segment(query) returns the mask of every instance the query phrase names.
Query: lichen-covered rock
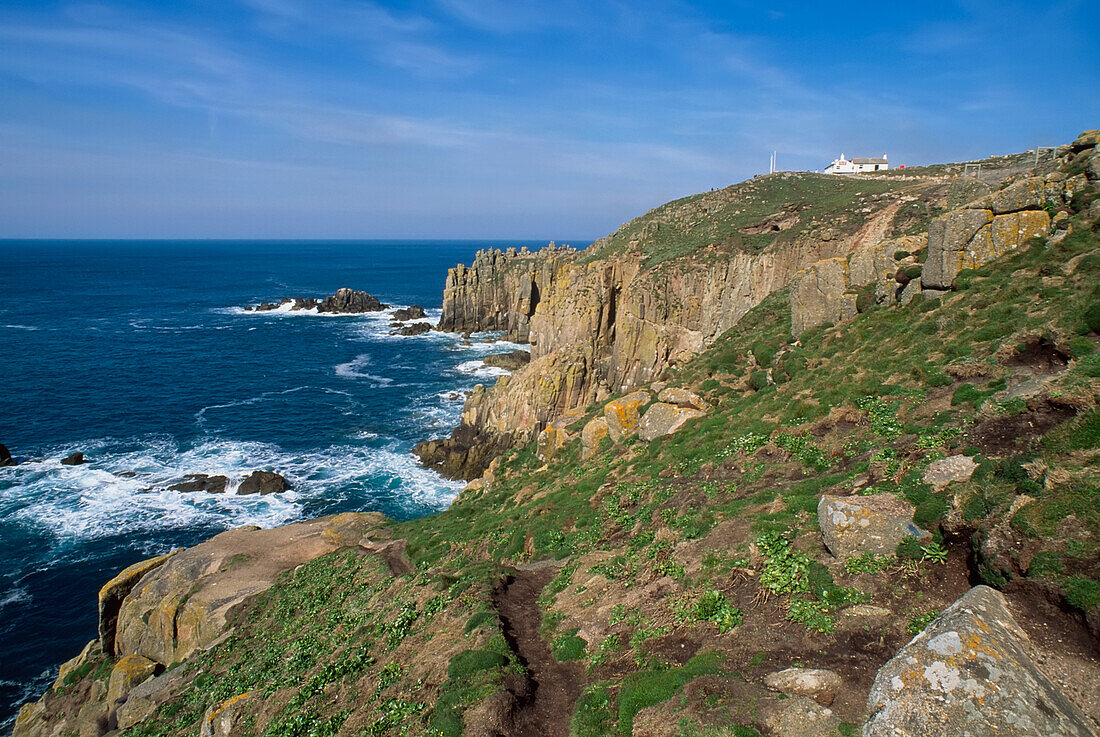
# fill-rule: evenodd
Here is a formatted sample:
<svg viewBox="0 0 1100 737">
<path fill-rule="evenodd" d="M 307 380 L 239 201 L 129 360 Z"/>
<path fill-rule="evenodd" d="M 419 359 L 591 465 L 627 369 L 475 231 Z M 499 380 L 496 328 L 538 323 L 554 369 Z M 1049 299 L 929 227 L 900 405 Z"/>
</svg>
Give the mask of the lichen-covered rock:
<svg viewBox="0 0 1100 737">
<path fill-rule="evenodd" d="M 1031 238 L 1045 235 L 1049 232 L 1051 220 L 1049 214 L 1042 210 L 1029 210 L 996 216 L 990 226 L 992 246 L 992 254 L 968 253 L 968 267 L 974 268 L 1023 245 Z"/>
<path fill-rule="evenodd" d="M 262 692 L 253 690 L 230 698 L 208 708 L 202 719 L 199 733 L 200 737 L 231 737 L 238 734 L 238 726 L 242 718 L 247 712 L 250 704 L 262 699 Z"/>
<path fill-rule="evenodd" d="M 652 395 L 647 391 L 643 389 L 631 393 L 616 400 L 608 402 L 604 408 L 604 416 L 607 422 L 610 437 L 616 442 L 636 432 L 641 419 L 640 407 L 651 401 Z"/>
<path fill-rule="evenodd" d="M 1079 134 L 1077 138 L 1069 145 L 1073 151 L 1079 151 L 1100 146 L 1100 130 L 1086 130 Z"/>
<path fill-rule="evenodd" d="M 142 578 L 124 599 L 118 613 L 113 651 L 121 657 L 135 653 L 165 666 L 182 660 L 197 650 L 210 646 L 230 630 L 229 616 L 233 609 L 252 596 L 269 588 L 280 573 L 344 546 L 356 545 L 369 528 L 377 523 L 381 515 L 346 513 L 272 529 L 242 528 L 224 532 L 201 544 L 172 556 Z"/>
<path fill-rule="evenodd" d="M 831 705 L 841 684 L 841 677 L 832 670 L 797 667 L 793 667 L 769 674 L 765 678 L 764 683 L 768 689 L 792 696 L 803 696 L 813 698 L 817 703 L 827 706 Z"/>
<path fill-rule="evenodd" d="M 126 568 L 104 585 L 98 592 L 99 640 L 102 650 L 109 655 L 115 655 L 115 638 L 117 618 L 124 599 L 144 576 L 162 565 L 170 558 L 181 551 L 175 550 L 169 553 L 136 563 Z"/>
<path fill-rule="evenodd" d="M 1001 594 L 987 586 L 977 586 L 959 599 L 879 670 L 868 698 L 869 719 L 863 731 L 863 737 L 967 737 L 973 735 L 1012 735 L 1016 737 L 1096 737 L 1083 715 L 1038 669 L 1027 652 L 1027 636 L 1009 614 Z"/>
<path fill-rule="evenodd" d="M 662 402 L 658 402 L 649 407 L 642 419 L 638 428 L 638 437 L 642 440 L 648 442 L 656 438 L 675 433 L 683 427 L 690 420 L 704 416 L 706 413 L 691 407 L 683 407 Z"/>
<path fill-rule="evenodd" d="M 608 424 L 605 417 L 596 417 L 589 421 L 582 430 L 581 435 L 581 455 L 583 460 L 592 457 L 596 452 L 602 439 L 608 436 L 609 432 Z"/>
<path fill-rule="evenodd" d="M 1040 177 L 1032 177 L 1016 182 L 1009 186 L 994 193 L 991 197 L 991 208 L 994 214 L 1002 214 L 1015 212 L 1028 209 L 1037 209 L 1042 207 L 1046 204 L 1049 197 L 1045 180 Z"/>
<path fill-rule="evenodd" d="M 155 675 L 158 665 L 152 661 L 139 655 L 129 655 L 119 659 L 112 670 L 108 682 L 107 703 L 113 703 L 123 696 L 127 694 L 137 685 L 147 680 Z"/>
<path fill-rule="evenodd" d="M 658 395 L 658 401 L 679 406 L 693 408 L 705 412 L 711 409 L 710 404 L 694 393 L 688 390 L 680 388 L 668 387 L 661 390 Z"/>
<path fill-rule="evenodd" d="M 823 495 L 818 506 L 818 519 L 824 543 L 833 555 L 839 558 L 846 558 L 866 553 L 881 555 L 894 555 L 898 545 L 906 536 L 928 537 L 929 533 L 916 526 L 913 521 L 913 506 L 894 494 L 880 494 L 871 496 L 841 497 Z"/>
<path fill-rule="evenodd" d="M 932 462 L 926 470 L 922 477 L 923 481 L 933 486 L 936 491 L 942 490 L 951 483 L 965 481 L 969 479 L 978 465 L 970 457 L 963 455 L 955 455 Z"/>
<path fill-rule="evenodd" d="M 953 211 L 933 220 L 928 229 L 928 253 L 922 273 L 921 281 L 924 286 L 937 289 L 949 289 L 962 266 L 964 255 L 971 240 L 978 231 L 993 220 L 993 212 L 989 209 L 971 209 L 967 208 Z"/>
<path fill-rule="evenodd" d="M 563 420 L 556 420 L 550 424 L 539 433 L 536 444 L 536 456 L 543 462 L 549 462 L 560 449 L 573 438 L 566 429 L 568 422 Z"/>
<path fill-rule="evenodd" d="M 856 317 L 856 295 L 848 293 L 847 260 L 842 257 L 817 262 L 794 276 L 790 286 L 790 298 L 792 318 L 792 334 L 797 338 L 808 328 L 827 323 L 836 323 Z"/>
<path fill-rule="evenodd" d="M 142 721 L 152 714 L 162 704 L 179 695 L 191 682 L 197 671 L 182 668 L 168 670 L 133 687 L 127 695 L 125 701 L 115 707 L 114 714 L 119 729 L 124 730 Z"/>
</svg>

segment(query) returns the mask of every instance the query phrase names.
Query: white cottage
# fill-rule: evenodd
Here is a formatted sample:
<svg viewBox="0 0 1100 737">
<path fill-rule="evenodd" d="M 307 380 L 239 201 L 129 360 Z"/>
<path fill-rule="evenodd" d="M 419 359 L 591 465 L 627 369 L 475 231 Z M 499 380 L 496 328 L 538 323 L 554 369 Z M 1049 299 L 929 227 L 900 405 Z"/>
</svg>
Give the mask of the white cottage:
<svg viewBox="0 0 1100 737">
<path fill-rule="evenodd" d="M 881 158 L 855 158 L 849 161 L 842 152 L 840 157 L 833 161 L 831 165 L 823 171 L 827 174 L 847 174 L 871 172 L 889 169 L 886 152 Z"/>
</svg>

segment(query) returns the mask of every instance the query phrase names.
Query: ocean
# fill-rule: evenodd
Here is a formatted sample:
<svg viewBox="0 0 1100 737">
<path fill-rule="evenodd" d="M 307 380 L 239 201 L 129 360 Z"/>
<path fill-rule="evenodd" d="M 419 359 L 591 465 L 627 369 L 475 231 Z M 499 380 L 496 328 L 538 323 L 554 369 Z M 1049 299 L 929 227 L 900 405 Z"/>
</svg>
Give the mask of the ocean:
<svg viewBox="0 0 1100 737">
<path fill-rule="evenodd" d="M 443 510 L 462 487 L 418 466 L 410 451 L 419 440 L 447 435 L 458 419 L 465 391 L 502 373 L 480 362 L 483 355 L 521 348 L 484 334 L 465 341 L 459 336 L 434 332 L 422 336 L 392 337 L 389 312 L 356 316 L 244 311 L 245 306 L 292 296 L 324 297 L 345 286 L 367 291 L 392 306 L 423 305 L 437 322 L 447 267 L 470 261 L 478 247 L 541 246 L 543 242 L 398 241 L 329 242 L 245 241 L 0 241 L 0 439 L 22 465 L 0 469 L 0 698 L 0 731 L 7 733 L 21 702 L 39 697 L 56 675 L 57 667 L 97 635 L 96 593 L 103 583 L 129 564 L 240 525 L 272 526 L 340 511 L 378 511 L 400 520 Z M 254 469 L 276 470 L 292 481 L 293 491 L 262 497 L 168 491 L 166 485 L 189 473 L 224 474 L 237 481 Z M 59 460 L 77 450 L 87 455 L 87 464 L 67 467 Z"/>
</svg>

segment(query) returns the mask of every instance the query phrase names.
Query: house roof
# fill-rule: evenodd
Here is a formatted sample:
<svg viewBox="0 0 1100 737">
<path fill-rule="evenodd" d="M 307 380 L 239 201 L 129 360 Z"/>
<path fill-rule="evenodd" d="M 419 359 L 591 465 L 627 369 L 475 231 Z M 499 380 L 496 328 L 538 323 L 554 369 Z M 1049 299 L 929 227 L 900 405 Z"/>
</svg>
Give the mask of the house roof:
<svg viewBox="0 0 1100 737">
<path fill-rule="evenodd" d="M 887 159 L 883 158 L 854 158 L 851 163 L 858 164 L 883 164 L 887 163 Z"/>
</svg>

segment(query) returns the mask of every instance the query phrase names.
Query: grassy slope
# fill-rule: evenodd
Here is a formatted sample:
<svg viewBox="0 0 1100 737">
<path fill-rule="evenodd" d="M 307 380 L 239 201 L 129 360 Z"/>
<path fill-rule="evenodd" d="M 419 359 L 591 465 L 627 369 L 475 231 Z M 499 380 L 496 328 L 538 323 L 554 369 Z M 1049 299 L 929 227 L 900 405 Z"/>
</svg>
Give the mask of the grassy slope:
<svg viewBox="0 0 1100 737">
<path fill-rule="evenodd" d="M 756 734 L 757 706 L 768 701 L 753 684 L 761 674 L 803 659 L 830 666 L 851 644 L 837 612 L 852 603 L 869 602 L 895 612 L 882 631 L 894 638 L 851 667 L 856 681 L 966 586 L 968 552 L 979 550 L 980 576 L 997 586 L 1019 575 L 1052 582 L 1081 610 L 1100 607 L 1100 518 L 1096 506 L 1100 461 L 1100 354 L 1096 351 L 1100 306 L 1100 236 L 1084 229 L 1052 247 L 1043 244 L 960 278 L 962 288 L 942 302 L 916 301 L 905 308 L 875 307 L 846 325 L 813 330 L 792 345 L 785 293 L 775 294 L 671 380 L 692 388 L 717 405 L 714 412 L 667 439 L 604 446 L 594 460 L 581 463 L 576 439 L 546 466 L 528 448 L 508 454 L 489 489 L 464 494 L 443 514 L 394 526 L 419 572 L 393 579 L 375 557 L 337 552 L 298 569 L 249 607 L 235 636 L 181 670 L 187 687 L 131 735 L 192 734 L 205 708 L 235 694 L 261 688 L 267 698 L 241 734 L 272 735 L 385 734 L 462 734 L 462 712 L 500 689 L 521 667 L 502 634 L 490 594 L 501 571 L 511 565 L 550 558 L 566 561 L 542 595 L 543 632 L 561 658 L 582 658 L 589 683 L 572 720 L 575 735 L 628 734 L 637 719 L 678 719 L 684 734 Z M 898 557 L 839 565 L 821 546 L 815 511 L 820 494 L 867 482 L 863 493 L 894 491 L 914 502 L 919 523 L 938 531 L 936 544 L 903 546 Z M 1008 388 L 1033 372 L 1023 349 L 1042 335 L 1074 358 L 1041 396 L 1010 399 Z M 981 463 L 971 481 L 936 495 L 919 477 L 932 459 L 960 451 Z M 982 559 L 983 540 L 1005 522 L 1025 544 L 1030 560 Z M 697 702 L 689 698 L 690 684 L 711 678 L 728 689 Z M 1024 428 L 1031 418 L 1040 429 L 1013 445 L 998 430 Z M 843 699 L 834 708 L 852 724 L 859 713 Z M 1006 519 L 1013 502 L 1022 493 L 1035 500 Z M 588 648 L 574 636 L 578 629 L 600 635 Z"/>
</svg>

